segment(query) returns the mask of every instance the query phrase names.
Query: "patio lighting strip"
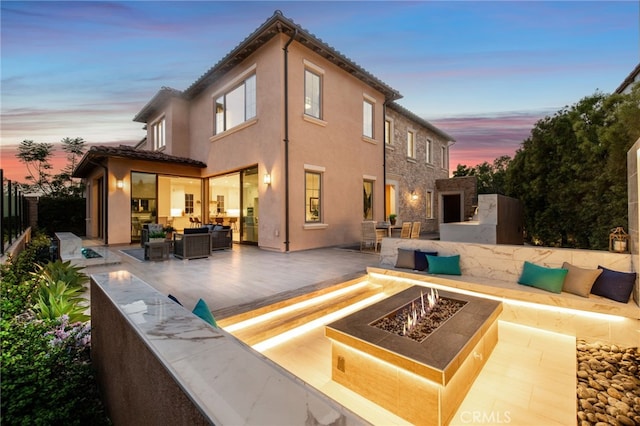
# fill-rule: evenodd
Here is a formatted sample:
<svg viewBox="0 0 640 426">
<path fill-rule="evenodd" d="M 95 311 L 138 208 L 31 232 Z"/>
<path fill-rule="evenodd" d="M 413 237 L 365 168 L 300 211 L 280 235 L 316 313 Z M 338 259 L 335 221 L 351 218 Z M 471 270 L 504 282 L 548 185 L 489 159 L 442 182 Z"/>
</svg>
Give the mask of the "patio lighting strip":
<svg viewBox="0 0 640 426">
<path fill-rule="evenodd" d="M 341 318 L 381 299 L 387 297 L 386 293 L 381 292 L 332 313 L 316 319 L 300 326 L 256 344 L 251 347 L 261 353 L 267 350 L 292 339 L 301 335 L 313 329 L 327 324 Z"/>
<path fill-rule="evenodd" d="M 356 290 L 357 290 L 369 284 L 366 280 L 347 287 L 313 298 L 302 301 L 264 314 L 224 327 L 224 330 L 230 333 L 267 321 L 275 317 L 287 314 L 296 310 L 302 309 L 315 304 L 318 304 Z"/>
<path fill-rule="evenodd" d="M 410 283 L 414 285 L 428 286 L 444 290 L 468 295 L 477 297 L 490 299 L 513 305 L 520 306 L 543 311 L 554 312 L 558 312 L 571 315 L 576 315 L 596 319 L 619 322 L 624 321 L 624 317 L 616 315 L 592 312 L 563 307 L 547 305 L 517 300 L 485 294 L 429 282 L 416 281 L 408 278 L 396 277 L 391 277 L 387 275 L 371 272 L 370 275 L 379 277 L 381 279 L 391 279 Z"/>
</svg>

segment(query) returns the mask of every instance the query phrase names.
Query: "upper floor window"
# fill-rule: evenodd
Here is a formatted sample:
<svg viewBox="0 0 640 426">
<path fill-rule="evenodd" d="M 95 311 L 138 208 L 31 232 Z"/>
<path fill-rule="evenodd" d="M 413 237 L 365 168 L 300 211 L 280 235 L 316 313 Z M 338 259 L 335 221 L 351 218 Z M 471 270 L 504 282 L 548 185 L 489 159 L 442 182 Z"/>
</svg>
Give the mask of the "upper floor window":
<svg viewBox="0 0 640 426">
<path fill-rule="evenodd" d="M 158 121 L 152 125 L 153 150 L 157 150 L 166 146 L 166 142 L 165 135 L 165 119 L 163 118 Z"/>
<path fill-rule="evenodd" d="M 321 222 L 321 190 L 322 174 L 319 172 L 306 170 L 305 173 L 305 222 L 317 223 Z"/>
<path fill-rule="evenodd" d="M 429 190 L 427 190 L 425 195 L 426 207 L 426 219 L 430 219 L 434 218 L 433 211 L 433 191 Z"/>
<path fill-rule="evenodd" d="M 415 135 L 413 131 L 407 131 L 407 157 L 410 158 L 416 158 L 416 154 Z"/>
<path fill-rule="evenodd" d="M 316 118 L 321 119 L 321 106 L 322 108 L 321 99 L 321 76 L 307 69 L 305 71 L 305 99 L 304 110 L 305 114 Z"/>
<path fill-rule="evenodd" d="M 363 135 L 369 138 L 373 138 L 374 106 L 373 103 L 367 100 L 363 100 Z"/>
<path fill-rule="evenodd" d="M 242 82 L 233 89 L 217 98 L 215 102 L 215 121 L 216 119 L 215 133 L 218 134 L 230 129 L 256 116 L 256 76 L 254 74 Z"/>
<path fill-rule="evenodd" d="M 433 162 L 432 153 L 432 141 L 429 139 L 427 139 L 426 142 L 426 163 L 430 164 Z"/>
<path fill-rule="evenodd" d="M 392 121 L 389 119 L 385 119 L 385 130 L 384 128 L 385 134 L 385 143 L 388 145 L 392 145 Z"/>
<path fill-rule="evenodd" d="M 446 168 L 448 167 L 447 148 L 446 146 L 442 146 L 441 149 L 441 166 L 442 168 Z"/>
</svg>

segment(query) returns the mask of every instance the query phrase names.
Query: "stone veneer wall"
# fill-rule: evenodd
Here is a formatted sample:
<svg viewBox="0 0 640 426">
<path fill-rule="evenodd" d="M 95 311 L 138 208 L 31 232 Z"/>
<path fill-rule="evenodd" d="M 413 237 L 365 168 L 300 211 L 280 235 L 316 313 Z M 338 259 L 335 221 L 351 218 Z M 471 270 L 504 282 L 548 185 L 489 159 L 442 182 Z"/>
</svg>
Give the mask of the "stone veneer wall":
<svg viewBox="0 0 640 426">
<path fill-rule="evenodd" d="M 627 154 L 628 195 L 628 221 L 630 240 L 630 251 L 632 254 L 632 260 L 636 271 L 640 271 L 640 210 L 639 206 L 640 190 L 640 139 L 638 139 Z M 640 305 L 640 276 L 635 286 L 634 299 Z"/>
<path fill-rule="evenodd" d="M 449 169 L 441 167 L 442 155 L 441 146 L 448 146 L 448 141 L 430 129 L 411 119 L 400 112 L 388 107 L 386 111 L 386 118 L 392 121 L 392 134 L 390 143 L 386 144 L 385 149 L 386 176 L 387 184 L 391 181 L 397 182 L 398 199 L 397 212 L 399 222 L 413 221 L 421 221 L 421 232 L 437 232 L 439 223 L 438 215 L 439 209 L 439 199 L 436 186 L 436 180 L 449 177 Z M 415 159 L 407 157 L 407 134 L 409 130 L 413 130 L 416 148 L 416 155 Z M 433 218 L 427 218 L 425 197 L 427 189 L 433 192 Z M 432 140 L 432 163 L 426 163 L 426 139 Z M 411 200 L 411 194 L 414 190 L 418 196 L 418 200 Z"/>
<path fill-rule="evenodd" d="M 455 177 L 448 179 L 439 179 L 436 183 L 436 187 L 439 193 L 462 193 L 464 202 L 464 219 L 466 220 L 474 216 L 478 201 L 477 186 L 477 178 L 474 176 L 468 176 L 464 177 Z"/>
</svg>

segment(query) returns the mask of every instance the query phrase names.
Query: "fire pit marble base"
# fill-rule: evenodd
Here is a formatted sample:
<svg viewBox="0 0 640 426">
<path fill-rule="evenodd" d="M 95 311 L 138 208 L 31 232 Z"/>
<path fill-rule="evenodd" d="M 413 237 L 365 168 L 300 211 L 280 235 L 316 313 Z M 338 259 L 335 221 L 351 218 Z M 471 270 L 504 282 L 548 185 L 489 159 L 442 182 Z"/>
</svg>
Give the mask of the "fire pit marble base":
<svg viewBox="0 0 640 426">
<path fill-rule="evenodd" d="M 443 291 L 439 296 L 466 302 L 463 307 L 420 343 L 369 325 L 419 297 L 429 289 L 421 286 L 413 286 L 395 295 L 326 326 L 324 334 L 332 340 L 332 379 L 366 398 L 414 424 L 444 425 L 448 424 L 490 355 L 498 340 L 498 328 L 497 319 L 502 310 L 502 302 Z"/>
</svg>

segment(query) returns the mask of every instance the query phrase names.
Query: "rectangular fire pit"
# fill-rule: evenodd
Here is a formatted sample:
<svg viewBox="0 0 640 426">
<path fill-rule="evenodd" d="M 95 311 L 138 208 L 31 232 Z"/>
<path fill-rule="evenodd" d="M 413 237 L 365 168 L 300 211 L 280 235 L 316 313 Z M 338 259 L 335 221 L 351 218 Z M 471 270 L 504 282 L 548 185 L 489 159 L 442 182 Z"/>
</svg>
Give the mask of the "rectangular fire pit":
<svg viewBox="0 0 640 426">
<path fill-rule="evenodd" d="M 420 307 L 422 293 L 424 298 L 432 290 L 428 287 L 414 286 L 326 326 L 324 334 L 332 340 L 332 379 L 401 417 L 415 424 L 443 425 L 449 422 L 491 353 L 498 340 L 497 319 L 502 310 L 502 302 L 444 291 L 439 292 L 440 297 L 461 305 L 458 310 L 419 342 L 374 326 L 381 318 L 393 316 L 395 312 L 413 301 Z"/>
</svg>

